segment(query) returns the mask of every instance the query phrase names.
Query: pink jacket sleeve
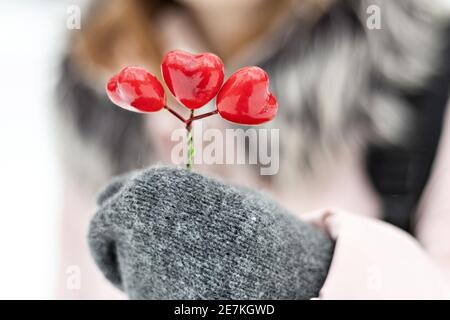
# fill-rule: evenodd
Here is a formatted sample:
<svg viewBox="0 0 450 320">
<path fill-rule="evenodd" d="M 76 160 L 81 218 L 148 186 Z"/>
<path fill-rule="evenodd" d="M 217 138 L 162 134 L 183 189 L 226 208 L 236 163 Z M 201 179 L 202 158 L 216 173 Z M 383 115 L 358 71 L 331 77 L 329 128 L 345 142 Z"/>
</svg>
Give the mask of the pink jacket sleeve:
<svg viewBox="0 0 450 320">
<path fill-rule="evenodd" d="M 446 299 L 450 298 L 448 285 L 442 273 L 414 238 L 396 227 L 379 220 L 345 212 L 337 209 L 329 209 L 310 213 L 300 216 L 305 220 L 327 231 L 336 242 L 334 253 L 326 281 L 320 291 L 318 299 Z"/>
</svg>

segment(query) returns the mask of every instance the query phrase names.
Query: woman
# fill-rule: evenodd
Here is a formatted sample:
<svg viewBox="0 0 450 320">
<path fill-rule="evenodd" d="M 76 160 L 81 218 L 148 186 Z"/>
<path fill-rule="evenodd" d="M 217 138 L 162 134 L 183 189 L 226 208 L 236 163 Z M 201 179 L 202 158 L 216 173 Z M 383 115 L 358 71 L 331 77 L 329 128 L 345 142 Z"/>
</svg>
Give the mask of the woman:
<svg viewBox="0 0 450 320">
<path fill-rule="evenodd" d="M 271 126 L 281 129 L 280 173 L 269 179 L 261 179 L 254 171 L 241 168 L 210 167 L 201 169 L 225 176 L 231 181 L 245 174 L 250 185 L 269 185 L 281 204 L 298 213 L 326 206 L 333 206 L 386 220 L 403 229 L 427 239 L 429 234 L 435 234 L 434 223 L 426 223 L 429 203 L 438 206 L 438 202 L 431 200 L 422 204 L 423 218 L 414 226 L 415 212 L 429 177 L 442 130 L 450 77 L 449 64 L 445 59 L 449 54 L 447 18 L 439 5 L 420 0 L 398 1 L 358 1 L 310 0 L 288 1 L 257 0 L 245 1 L 232 0 L 211 2 L 199 0 L 161 1 L 142 0 L 124 1 L 96 1 L 80 33 L 72 39 L 65 59 L 59 92 L 61 99 L 58 110 L 63 136 L 61 146 L 70 150 L 62 153 L 68 170 L 66 205 L 64 216 L 64 247 L 79 246 L 80 250 L 76 255 L 66 249 L 62 264 L 63 272 L 72 264 L 79 265 L 88 279 L 79 291 L 60 288 L 66 296 L 102 297 L 98 291 L 103 281 L 90 275 L 92 264 L 82 240 L 94 205 L 94 193 L 110 176 L 157 162 L 170 163 L 167 137 L 176 124 L 165 113 L 144 117 L 111 107 L 104 93 L 104 85 L 109 77 L 123 66 L 133 64 L 143 65 L 159 76 L 159 62 L 166 51 L 176 48 L 196 52 L 211 51 L 222 57 L 230 71 L 241 65 L 258 64 L 269 72 L 272 89 L 279 98 L 280 112 Z M 368 29 L 367 19 L 379 11 L 380 29 Z M 450 254 L 450 247 L 446 246 L 432 252 L 443 258 Z M 436 173 L 432 181 L 446 178 Z M 434 247 L 435 241 L 427 240 L 426 245 Z M 434 199 L 431 190 L 426 199 Z M 212 126 L 221 126 L 211 121 L 207 121 Z"/>
</svg>

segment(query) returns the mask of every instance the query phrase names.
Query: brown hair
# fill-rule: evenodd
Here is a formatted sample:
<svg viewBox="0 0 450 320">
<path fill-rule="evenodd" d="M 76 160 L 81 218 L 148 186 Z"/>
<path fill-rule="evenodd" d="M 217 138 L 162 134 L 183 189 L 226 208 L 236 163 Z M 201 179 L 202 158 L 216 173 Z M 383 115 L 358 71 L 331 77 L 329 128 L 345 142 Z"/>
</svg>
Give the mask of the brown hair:
<svg viewBox="0 0 450 320">
<path fill-rule="evenodd" d="M 103 79 L 124 65 L 137 64 L 142 65 L 155 72 L 158 70 L 162 54 L 161 41 L 156 30 L 157 26 L 152 23 L 161 11 L 169 6 L 173 6 L 188 12 L 188 10 L 174 0 L 97 0 L 92 6 L 80 32 L 76 34 L 69 47 L 70 56 L 83 72 L 88 74 L 88 79 Z M 334 0 L 303 0 L 297 2 L 302 5 L 303 11 L 308 13 L 324 11 Z M 276 9 L 272 6 L 265 6 L 270 10 L 280 9 L 284 5 L 296 2 L 295 0 L 284 0 L 274 2 Z M 196 23 L 195 18 L 192 23 Z M 270 24 L 265 23 L 265 27 Z M 306 6 L 310 8 L 305 10 Z M 201 32 L 197 25 L 197 29 Z"/>
<path fill-rule="evenodd" d="M 171 2 L 159 0 L 150 1 L 142 0 L 113 0 L 105 1 L 98 1 L 91 7 L 90 12 L 81 29 L 72 40 L 69 49 L 70 55 L 85 71 L 95 73 L 99 70 L 110 71 L 115 70 L 120 64 L 142 64 L 152 69 L 157 68 L 152 63 L 158 61 L 160 57 L 159 40 L 154 28 L 151 24 L 152 16 L 164 2 Z"/>
</svg>

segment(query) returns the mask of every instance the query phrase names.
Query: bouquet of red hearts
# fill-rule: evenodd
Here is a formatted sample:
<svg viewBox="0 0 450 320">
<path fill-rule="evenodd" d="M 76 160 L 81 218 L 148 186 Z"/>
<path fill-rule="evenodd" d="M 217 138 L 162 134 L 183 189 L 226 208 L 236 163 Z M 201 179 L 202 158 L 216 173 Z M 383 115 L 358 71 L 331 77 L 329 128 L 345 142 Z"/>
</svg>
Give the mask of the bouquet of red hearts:
<svg viewBox="0 0 450 320">
<path fill-rule="evenodd" d="M 276 115 L 278 108 L 276 97 L 270 92 L 268 76 L 264 70 L 256 66 L 242 68 L 232 74 L 224 84 L 224 66 L 219 56 L 209 53 L 195 55 L 179 50 L 167 52 L 164 58 L 161 67 L 162 76 L 168 88 L 179 103 L 191 110 L 190 117 L 186 119 L 166 104 L 166 96 L 163 86 L 155 76 L 141 67 L 134 66 L 126 67 L 110 79 L 107 85 L 107 93 L 112 102 L 125 109 L 136 112 L 145 113 L 155 112 L 165 109 L 185 124 L 188 136 L 188 156 L 187 167 L 191 169 L 194 153 L 192 131 L 192 122 L 218 113 L 224 119 L 234 123 L 245 125 L 258 125 L 272 120 Z M 216 96 L 216 111 L 195 115 L 195 110 L 204 106 Z"/>
</svg>

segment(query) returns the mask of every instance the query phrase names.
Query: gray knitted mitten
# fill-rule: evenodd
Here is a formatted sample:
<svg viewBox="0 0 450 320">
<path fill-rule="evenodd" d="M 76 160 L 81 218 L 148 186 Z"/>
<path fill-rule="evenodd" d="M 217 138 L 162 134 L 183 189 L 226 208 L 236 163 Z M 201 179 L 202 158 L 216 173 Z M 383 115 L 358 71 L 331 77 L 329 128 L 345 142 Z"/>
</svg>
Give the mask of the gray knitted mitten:
<svg viewBox="0 0 450 320">
<path fill-rule="evenodd" d="M 115 179 L 99 196 L 99 209 L 91 223 L 88 237 L 92 255 L 105 276 L 115 285 L 126 292 L 131 299 L 307 299 L 317 296 L 327 274 L 335 244 L 323 232 L 293 217 L 262 193 L 226 184 L 183 169 L 167 168 L 151 168 Z"/>
</svg>

